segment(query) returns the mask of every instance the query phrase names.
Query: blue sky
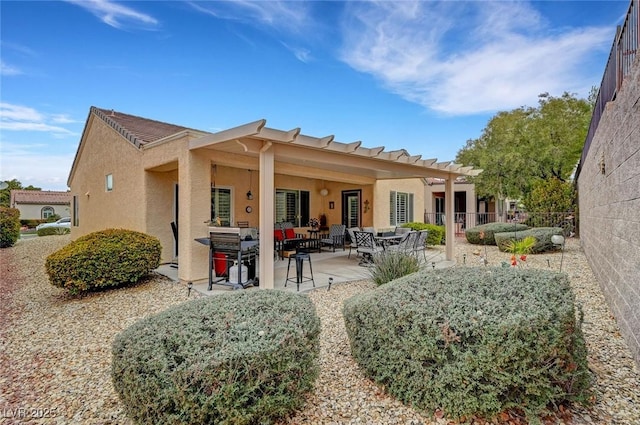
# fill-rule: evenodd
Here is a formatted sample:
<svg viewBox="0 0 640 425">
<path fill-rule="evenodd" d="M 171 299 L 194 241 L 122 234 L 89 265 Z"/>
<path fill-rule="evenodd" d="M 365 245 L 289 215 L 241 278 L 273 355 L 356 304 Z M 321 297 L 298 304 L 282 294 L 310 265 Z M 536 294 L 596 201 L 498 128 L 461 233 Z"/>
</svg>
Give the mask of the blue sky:
<svg viewBox="0 0 640 425">
<path fill-rule="evenodd" d="M 559 97 L 565 90 L 586 98 L 591 86 L 599 86 L 617 25 L 622 22 L 630 1 L 442 1 L 315 1 L 143 1 L 81 0 L 36 2 L 1 0 L 0 181 L 13 179 L 49 190 L 67 190 L 66 181 L 91 105 L 212 132 L 265 118 L 269 127 L 286 130 L 301 126 L 303 134 L 319 137 L 333 134 L 338 142 L 362 141 L 365 147 L 385 146 L 389 150 L 404 148 L 411 154 L 451 161 L 468 139 L 476 139 L 494 113 L 525 105 L 536 106 L 538 94 L 546 92 Z"/>
</svg>

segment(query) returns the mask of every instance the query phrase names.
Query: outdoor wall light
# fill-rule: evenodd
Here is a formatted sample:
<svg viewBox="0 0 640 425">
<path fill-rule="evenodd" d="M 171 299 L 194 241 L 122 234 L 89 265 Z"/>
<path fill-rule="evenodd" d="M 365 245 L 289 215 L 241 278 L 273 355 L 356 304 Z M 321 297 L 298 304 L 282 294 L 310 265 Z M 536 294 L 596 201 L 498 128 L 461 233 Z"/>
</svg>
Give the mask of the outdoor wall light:
<svg viewBox="0 0 640 425">
<path fill-rule="evenodd" d="M 320 195 L 324 197 L 328 195 L 329 191 L 325 188 L 324 188 L 320 190 Z"/>
<path fill-rule="evenodd" d="M 253 195 L 251 190 L 252 184 L 252 170 L 248 169 L 249 173 L 250 180 L 249 189 L 247 193 L 246 194 L 247 199 L 249 200 L 253 200 Z"/>
<path fill-rule="evenodd" d="M 364 203 L 364 213 L 368 212 L 370 208 L 370 205 L 368 200 L 365 200 Z"/>
</svg>

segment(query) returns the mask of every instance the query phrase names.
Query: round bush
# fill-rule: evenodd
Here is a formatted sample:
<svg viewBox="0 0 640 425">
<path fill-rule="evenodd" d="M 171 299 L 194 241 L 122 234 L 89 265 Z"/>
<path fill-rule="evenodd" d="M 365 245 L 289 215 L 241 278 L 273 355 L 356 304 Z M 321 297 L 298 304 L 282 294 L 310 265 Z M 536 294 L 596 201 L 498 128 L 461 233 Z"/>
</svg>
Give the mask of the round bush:
<svg viewBox="0 0 640 425">
<path fill-rule="evenodd" d="M 516 232 L 511 231 L 509 232 L 496 233 L 494 236 L 496 243 L 500 251 L 505 252 L 506 250 L 506 244 L 511 240 L 521 240 L 528 236 L 532 236 L 537 240 L 531 251 L 534 254 L 557 250 L 558 248 L 551 241 L 551 237 L 554 235 L 563 235 L 563 229 L 555 227 L 538 227 Z"/>
<path fill-rule="evenodd" d="M 71 229 L 67 228 L 57 227 L 46 227 L 44 228 L 38 229 L 36 233 L 39 237 L 43 236 L 58 235 L 69 234 Z"/>
<path fill-rule="evenodd" d="M 532 422 L 548 405 L 568 401 L 587 402 L 590 382 L 580 321 L 576 319 L 573 296 L 566 275 L 546 270 L 503 268 L 482 268 L 460 267 L 445 270 L 423 271 L 398 279 L 391 285 L 382 285 L 375 290 L 346 300 L 343 311 L 353 356 L 365 373 L 401 401 L 430 413 L 439 408 L 452 420 L 475 415 L 490 418 L 509 408 L 521 408 Z"/>
<path fill-rule="evenodd" d="M 112 381 L 128 416 L 140 424 L 270 424 L 302 406 L 318 375 L 320 321 L 309 298 L 301 295 L 272 290 L 247 290 L 198 299 L 167 310 L 157 315 L 141 320 L 119 334 L 113 344 Z"/>
<path fill-rule="evenodd" d="M 476 226 L 465 230 L 465 236 L 468 242 L 472 244 L 476 244 L 497 245 L 493 234 L 497 233 L 513 231 L 519 232 L 528 229 L 529 227 L 523 224 L 517 223 L 508 223 L 496 222 Z M 485 237 L 481 239 L 481 233 Z"/>
<path fill-rule="evenodd" d="M 20 234 L 20 221 L 19 219 L 20 213 L 18 209 L 4 207 L 0 205 L 0 248 L 4 248 L 13 246 L 19 238 Z"/>
<path fill-rule="evenodd" d="M 68 289 L 73 293 L 108 287 L 117 287 L 137 282 L 140 278 L 159 266 L 161 247 L 159 240 L 155 237 L 134 231 L 122 229 L 108 229 L 103 231 L 95 232 L 81 237 L 48 256 L 45 263 L 46 270 L 51 283 L 55 286 Z"/>
<path fill-rule="evenodd" d="M 428 234 L 427 239 L 425 243 L 426 246 L 434 246 L 444 244 L 445 240 L 445 226 L 435 225 L 435 224 L 416 222 L 411 222 L 403 225 L 402 227 L 406 227 L 416 231 L 424 230 L 428 230 Z"/>
</svg>

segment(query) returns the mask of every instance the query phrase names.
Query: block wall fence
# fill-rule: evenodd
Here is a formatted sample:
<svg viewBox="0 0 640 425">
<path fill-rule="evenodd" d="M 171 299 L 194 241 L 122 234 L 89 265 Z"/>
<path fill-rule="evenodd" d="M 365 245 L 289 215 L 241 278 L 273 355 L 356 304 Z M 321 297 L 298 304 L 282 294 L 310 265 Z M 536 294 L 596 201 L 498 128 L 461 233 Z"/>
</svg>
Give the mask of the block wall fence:
<svg viewBox="0 0 640 425">
<path fill-rule="evenodd" d="M 638 366 L 640 367 L 640 55 L 637 55 L 630 74 L 626 76 L 614 101 L 608 102 L 588 151 L 584 157 L 577 181 L 579 201 L 581 243 L 587 258 L 616 320 Z"/>
</svg>

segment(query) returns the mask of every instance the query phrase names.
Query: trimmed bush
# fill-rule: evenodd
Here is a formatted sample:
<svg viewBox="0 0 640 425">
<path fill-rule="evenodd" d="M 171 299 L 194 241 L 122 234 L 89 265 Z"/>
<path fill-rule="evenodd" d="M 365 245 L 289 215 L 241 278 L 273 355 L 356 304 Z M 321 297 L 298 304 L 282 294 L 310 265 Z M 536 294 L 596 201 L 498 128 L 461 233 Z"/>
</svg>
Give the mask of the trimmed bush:
<svg viewBox="0 0 640 425">
<path fill-rule="evenodd" d="M 537 422 L 548 405 L 567 401 L 584 403 L 588 402 L 590 381 L 580 320 L 576 319 L 574 300 L 566 274 L 545 270 L 506 268 L 459 268 L 419 272 L 399 279 L 391 285 L 384 285 L 369 293 L 358 295 L 345 301 L 343 311 L 352 354 L 364 372 L 402 402 L 430 413 L 440 408 L 448 418 L 459 419 L 472 416 L 491 418 L 508 409 L 522 409 L 531 423 Z"/>
<path fill-rule="evenodd" d="M 81 237 L 48 256 L 45 263 L 46 270 L 51 283 L 55 286 L 68 289 L 73 293 L 111 287 L 117 287 L 137 282 L 140 278 L 159 266 L 161 250 L 161 244 L 157 238 L 139 232 L 122 229 L 109 229 L 92 233 Z"/>
<path fill-rule="evenodd" d="M 40 236 L 61 235 L 70 233 L 70 229 L 69 228 L 57 227 L 47 227 L 36 230 L 37 235 Z"/>
<path fill-rule="evenodd" d="M 320 322 L 312 302 L 305 296 L 273 290 L 249 290 L 197 299 L 142 320 L 117 335 L 113 344 L 112 381 L 128 416 L 138 424 L 270 424 L 302 406 L 318 375 Z"/>
<path fill-rule="evenodd" d="M 536 239 L 536 243 L 531 247 L 531 253 L 536 254 L 559 249 L 553 245 L 550 238 L 554 235 L 563 235 L 563 229 L 555 227 L 538 227 L 516 232 L 507 232 L 497 233 L 494 235 L 496 244 L 501 252 L 509 252 L 508 245 L 510 241 L 521 241 L 527 237 L 533 237 Z"/>
<path fill-rule="evenodd" d="M 409 253 L 403 252 L 386 251 L 374 256 L 373 266 L 369 269 L 374 283 L 381 285 L 401 277 L 419 271 L 420 265 L 418 257 Z"/>
<path fill-rule="evenodd" d="M 498 233 L 513 231 L 519 232 L 528 229 L 529 227 L 523 224 L 517 223 L 509 223 L 495 222 L 476 226 L 465 230 L 465 236 L 468 242 L 472 244 L 476 244 L 497 245 L 493 234 Z M 484 241 L 481 237 L 481 232 L 484 236 Z"/>
<path fill-rule="evenodd" d="M 4 248 L 13 246 L 19 238 L 20 234 L 20 221 L 19 219 L 20 213 L 18 209 L 4 207 L 0 205 L 0 248 Z"/>
<path fill-rule="evenodd" d="M 402 227 L 406 227 L 416 231 L 424 230 L 428 230 L 428 236 L 426 242 L 426 246 L 431 246 L 440 245 L 445 243 L 445 226 L 441 226 L 433 224 L 416 222 L 411 222 L 403 225 Z"/>
</svg>

